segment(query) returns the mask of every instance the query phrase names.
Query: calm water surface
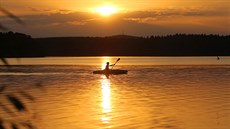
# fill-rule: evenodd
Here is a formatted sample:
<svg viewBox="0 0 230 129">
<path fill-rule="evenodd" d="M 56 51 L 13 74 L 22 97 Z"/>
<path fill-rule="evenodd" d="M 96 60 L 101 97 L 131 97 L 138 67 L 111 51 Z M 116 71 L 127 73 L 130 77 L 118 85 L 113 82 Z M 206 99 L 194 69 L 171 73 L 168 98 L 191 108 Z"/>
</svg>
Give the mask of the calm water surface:
<svg viewBox="0 0 230 129">
<path fill-rule="evenodd" d="M 102 75 L 92 75 L 93 70 L 101 69 L 101 64 L 107 61 L 116 62 L 116 57 L 112 58 L 104 57 L 91 57 L 85 58 L 81 57 L 79 58 L 56 58 L 56 60 L 48 60 L 51 62 L 42 61 L 47 59 L 38 59 L 42 65 L 36 65 L 27 59 L 21 59 L 21 65 L 9 67 L 0 67 L 0 85 L 5 87 L 0 93 L 0 119 L 5 127 L 11 127 L 11 123 L 15 123 L 19 127 L 23 128 L 23 123 L 29 123 L 35 127 L 41 129 L 101 129 L 105 128 L 124 129 L 230 129 L 230 57 L 221 58 L 218 62 L 215 57 L 202 57 L 198 58 L 190 57 L 177 58 L 143 57 L 128 57 L 122 59 L 114 69 L 126 69 L 130 72 L 126 75 L 114 75 L 107 78 Z M 17 111 L 10 103 L 7 99 L 6 95 L 14 96 L 21 100 L 26 107 L 26 111 Z M 73 65 L 60 65 L 61 62 L 71 62 L 71 60 L 81 64 Z M 93 65 L 89 65 L 89 62 L 101 59 Z M 60 62 L 55 66 L 53 62 Z M 34 65 L 22 65 L 29 63 Z M 136 58 L 140 58 L 138 62 Z"/>
</svg>

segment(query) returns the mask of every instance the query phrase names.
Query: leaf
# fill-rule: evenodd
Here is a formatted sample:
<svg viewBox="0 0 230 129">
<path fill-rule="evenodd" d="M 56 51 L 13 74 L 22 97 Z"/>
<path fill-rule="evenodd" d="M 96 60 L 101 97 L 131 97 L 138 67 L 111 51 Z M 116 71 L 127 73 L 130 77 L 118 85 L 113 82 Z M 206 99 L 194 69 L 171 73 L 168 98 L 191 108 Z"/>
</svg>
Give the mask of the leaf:
<svg viewBox="0 0 230 129">
<path fill-rule="evenodd" d="M 25 128 L 26 127 L 29 129 L 35 129 L 35 127 L 29 123 L 24 123 L 22 124 Z"/>
<path fill-rule="evenodd" d="M 0 86 L 0 93 L 4 91 L 6 88 L 6 86 Z"/>
<path fill-rule="evenodd" d="M 7 113 L 11 115 L 15 115 L 14 114 L 9 108 L 5 106 L 0 103 L 0 108 L 1 106 L 3 110 Z"/>
<path fill-rule="evenodd" d="M 6 59 L 4 58 L 0 58 L 4 65 L 9 66 L 9 65 Z"/>
<path fill-rule="evenodd" d="M 14 129 L 19 129 L 16 124 L 12 123 L 11 124 L 11 128 Z"/>
<path fill-rule="evenodd" d="M 32 101 L 34 101 L 34 97 L 27 93 L 23 91 L 20 91 L 19 93 L 26 98 Z"/>
<path fill-rule="evenodd" d="M 18 98 L 14 97 L 15 96 L 6 95 L 6 96 L 8 99 L 14 106 L 18 111 L 25 111 L 26 109 L 24 105 Z"/>
<path fill-rule="evenodd" d="M 4 26 L 0 23 L 0 29 L 3 30 L 8 30 L 8 28 Z"/>
<path fill-rule="evenodd" d="M 43 86 L 42 82 L 37 82 L 35 85 L 36 88 L 42 88 Z"/>
<path fill-rule="evenodd" d="M 0 118 L 0 129 L 5 129 L 3 125 L 3 122 Z"/>
<path fill-rule="evenodd" d="M 13 19 L 18 23 L 21 24 L 25 24 L 21 19 L 12 13 L 0 7 L 0 11 L 4 13 L 9 17 Z"/>
</svg>

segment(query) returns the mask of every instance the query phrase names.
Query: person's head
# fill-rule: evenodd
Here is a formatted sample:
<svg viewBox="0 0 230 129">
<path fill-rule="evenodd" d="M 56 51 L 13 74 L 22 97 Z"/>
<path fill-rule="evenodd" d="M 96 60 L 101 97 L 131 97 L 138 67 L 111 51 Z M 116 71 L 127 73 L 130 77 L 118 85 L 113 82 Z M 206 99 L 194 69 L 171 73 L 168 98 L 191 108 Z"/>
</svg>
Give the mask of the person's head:
<svg viewBox="0 0 230 129">
<path fill-rule="evenodd" d="M 109 65 L 109 62 L 105 63 L 108 65 Z"/>
</svg>

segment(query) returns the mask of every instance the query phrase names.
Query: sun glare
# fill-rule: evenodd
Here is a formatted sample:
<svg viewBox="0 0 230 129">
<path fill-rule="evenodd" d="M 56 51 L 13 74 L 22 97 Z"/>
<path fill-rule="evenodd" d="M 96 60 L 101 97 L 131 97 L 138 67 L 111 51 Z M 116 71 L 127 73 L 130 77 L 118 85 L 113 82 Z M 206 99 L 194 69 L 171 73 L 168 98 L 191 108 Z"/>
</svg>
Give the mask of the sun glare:
<svg viewBox="0 0 230 129">
<path fill-rule="evenodd" d="M 108 56 L 103 56 L 101 59 L 101 64 L 102 62 L 101 69 L 105 69 L 106 65 L 106 62 L 110 62 L 111 60 L 112 59 Z"/>
<path fill-rule="evenodd" d="M 95 12 L 96 12 L 103 16 L 107 16 L 117 13 L 117 8 L 113 6 L 100 6 L 102 7 L 95 8 Z"/>
</svg>

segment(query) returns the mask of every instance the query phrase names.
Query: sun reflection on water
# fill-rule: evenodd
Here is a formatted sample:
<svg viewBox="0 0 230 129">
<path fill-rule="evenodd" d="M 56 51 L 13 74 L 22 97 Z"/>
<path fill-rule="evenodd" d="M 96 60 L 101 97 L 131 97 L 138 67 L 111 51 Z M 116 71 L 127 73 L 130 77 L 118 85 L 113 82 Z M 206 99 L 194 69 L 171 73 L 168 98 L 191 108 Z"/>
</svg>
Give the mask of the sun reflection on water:
<svg viewBox="0 0 230 129">
<path fill-rule="evenodd" d="M 103 116 L 102 114 L 101 121 L 106 124 L 110 122 L 109 121 L 111 120 L 111 117 L 109 113 L 111 112 L 111 93 L 110 84 L 110 80 L 108 79 L 104 76 L 102 76 L 101 85 L 102 101 L 101 105 Z"/>
<path fill-rule="evenodd" d="M 103 56 L 101 59 L 101 64 L 102 62 L 101 67 L 101 69 L 105 69 L 106 65 L 106 62 L 111 62 L 111 58 L 108 56 Z"/>
</svg>

